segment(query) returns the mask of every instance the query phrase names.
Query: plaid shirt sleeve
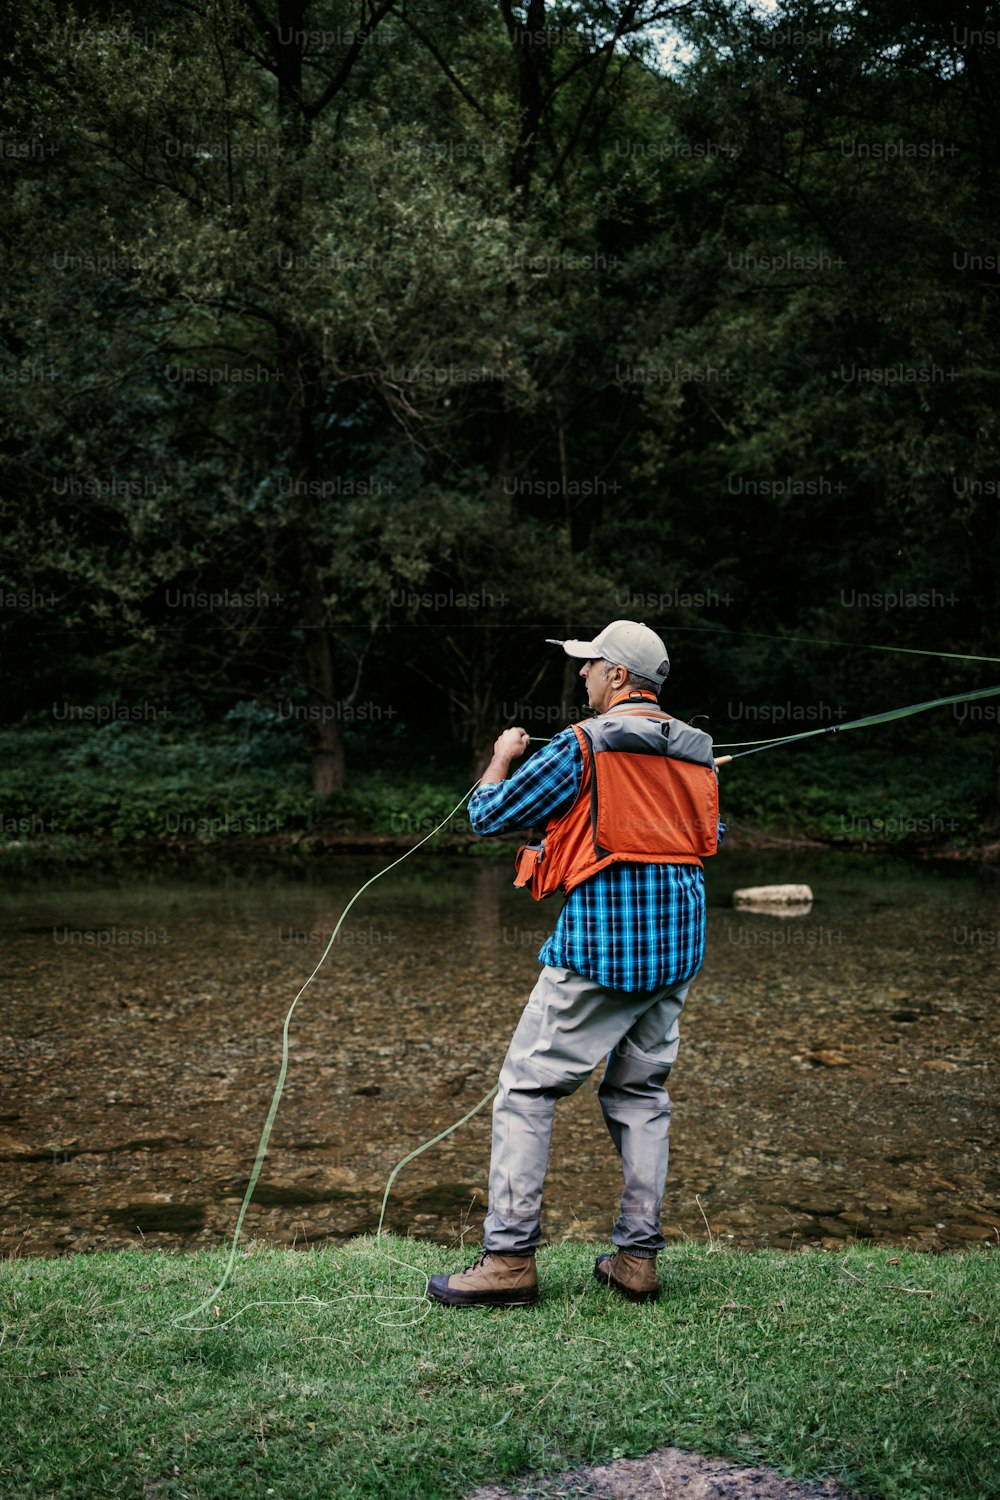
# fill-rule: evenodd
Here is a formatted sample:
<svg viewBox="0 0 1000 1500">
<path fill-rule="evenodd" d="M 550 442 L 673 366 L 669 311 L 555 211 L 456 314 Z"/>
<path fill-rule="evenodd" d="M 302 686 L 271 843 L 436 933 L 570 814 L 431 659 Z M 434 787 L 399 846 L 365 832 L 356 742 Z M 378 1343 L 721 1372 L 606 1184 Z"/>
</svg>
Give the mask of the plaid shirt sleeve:
<svg viewBox="0 0 1000 1500">
<path fill-rule="evenodd" d="M 491 835 L 544 822 L 554 815 L 567 811 L 577 796 L 582 781 L 583 759 L 577 737 L 571 728 L 560 732 L 521 766 L 514 775 L 500 783 L 481 786 L 473 793 L 468 805 L 472 828 L 478 835 Z"/>
</svg>

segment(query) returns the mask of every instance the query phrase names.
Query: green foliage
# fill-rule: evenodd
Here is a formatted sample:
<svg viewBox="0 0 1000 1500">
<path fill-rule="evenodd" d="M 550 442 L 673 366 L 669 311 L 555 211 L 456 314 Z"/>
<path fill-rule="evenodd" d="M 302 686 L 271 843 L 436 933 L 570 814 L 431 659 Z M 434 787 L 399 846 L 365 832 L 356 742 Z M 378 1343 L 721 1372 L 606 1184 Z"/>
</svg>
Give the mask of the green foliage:
<svg viewBox="0 0 1000 1500">
<path fill-rule="evenodd" d="M 102 842 L 159 844 L 219 842 L 234 838 L 286 844 L 315 829 L 324 838 L 363 833 L 423 835 L 447 817 L 461 797 L 463 774 L 453 776 L 450 766 L 437 770 L 437 781 L 404 765 L 400 746 L 382 756 L 389 763 L 380 769 L 369 766 L 370 740 L 363 734 L 347 737 L 358 772 L 348 787 L 323 799 L 313 793 L 299 753 L 299 729 L 275 716 L 245 705 L 234 711 L 229 727 L 192 726 L 183 732 L 155 725 L 120 722 L 93 728 L 21 728 L 16 732 L 17 763 L 0 773 L 0 801 L 5 813 L 0 842 L 52 853 L 61 846 L 97 848 Z M 468 833 L 468 822 L 460 808 L 445 833 Z"/>
<path fill-rule="evenodd" d="M 677 7 L 665 28 L 654 4 L 541 7 L 542 31 L 510 32 L 498 10 L 469 4 L 449 13 L 446 50 L 437 0 L 389 4 L 362 48 L 281 38 L 263 9 L 235 0 L 144 7 L 142 18 L 14 0 L 0 170 L 7 200 L 0 295 L 1 590 L 25 602 L 0 611 L 9 722 L 70 703 L 159 702 L 180 722 L 224 724 L 236 705 L 253 705 L 243 770 L 267 769 L 272 748 L 295 758 L 359 749 L 347 708 L 393 708 L 381 729 L 428 724 L 472 761 L 520 702 L 546 712 L 573 704 L 573 683 L 545 641 L 632 615 L 662 629 L 671 651 L 676 711 L 726 722 L 729 703 L 901 703 L 987 682 L 993 667 L 868 651 L 873 644 L 995 656 L 1000 635 L 996 239 L 1000 53 L 964 35 L 989 20 L 943 25 L 937 5 L 867 7 L 835 0 Z M 961 816 L 1000 817 L 1000 750 L 959 797 Z M 357 26 L 344 0 L 316 0 L 308 28 L 335 39 Z M 266 726 L 289 702 L 335 711 L 290 739 Z M 385 767 L 396 753 L 388 731 L 365 747 Z M 831 830 L 837 807 L 813 798 L 807 816 Z"/>
<path fill-rule="evenodd" d="M 35 723 L 6 732 L 7 767 L 0 771 L 1 843 L 44 852 L 103 844 L 213 842 L 234 838 L 286 844 L 312 832 L 321 840 L 371 833 L 420 838 L 444 821 L 440 841 L 462 844 L 485 856 L 510 854 L 506 842 L 472 840 L 464 808 L 455 806 L 475 778 L 452 750 L 399 724 L 362 723 L 346 733 L 352 775 L 347 787 L 323 799 L 312 791 L 300 752 L 301 728 L 287 718 L 250 701 L 236 706 L 223 724 L 204 724 L 193 708 L 182 725 L 120 721 L 97 726 Z M 789 832 L 837 845 L 916 849 L 976 841 L 981 790 L 989 775 L 992 746 L 990 733 L 968 733 L 956 764 L 954 729 L 939 719 L 914 729 L 912 720 L 766 751 L 721 768 L 721 815 L 733 826 Z"/>
<path fill-rule="evenodd" d="M 905 744 L 861 744 L 861 737 L 888 733 L 883 727 L 857 732 L 857 740 L 809 741 L 742 759 L 722 769 L 720 793 L 724 816 L 733 823 L 795 833 L 834 844 L 880 848 L 898 846 L 908 850 L 974 841 L 979 829 L 981 788 L 989 778 L 992 747 L 988 737 L 965 741 L 961 760 L 956 765 L 951 731 L 924 731 Z"/>
</svg>

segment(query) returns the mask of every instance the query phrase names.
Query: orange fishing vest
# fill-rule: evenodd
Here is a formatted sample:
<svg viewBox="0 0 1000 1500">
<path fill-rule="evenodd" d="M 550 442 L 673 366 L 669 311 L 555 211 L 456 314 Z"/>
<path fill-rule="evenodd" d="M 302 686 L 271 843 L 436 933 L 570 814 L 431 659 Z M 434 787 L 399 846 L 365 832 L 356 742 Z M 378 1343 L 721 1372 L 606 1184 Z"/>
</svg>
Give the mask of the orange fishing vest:
<svg viewBox="0 0 1000 1500">
<path fill-rule="evenodd" d="M 583 751 L 583 773 L 579 794 L 567 813 L 548 822 L 543 839 L 524 845 L 518 852 L 516 886 L 527 886 L 537 901 L 560 890 L 568 891 L 614 862 L 697 864 L 717 851 L 718 790 L 711 736 L 661 711 L 652 694 L 626 689 L 612 699 L 611 707 L 597 718 L 571 726 Z"/>
</svg>

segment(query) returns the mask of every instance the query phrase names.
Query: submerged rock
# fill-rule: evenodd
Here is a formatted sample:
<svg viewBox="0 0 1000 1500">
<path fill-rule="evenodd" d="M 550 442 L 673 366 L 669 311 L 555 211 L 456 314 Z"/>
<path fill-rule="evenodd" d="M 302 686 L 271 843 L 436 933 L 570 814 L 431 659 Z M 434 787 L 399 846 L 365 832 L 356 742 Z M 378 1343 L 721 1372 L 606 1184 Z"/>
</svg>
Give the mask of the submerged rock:
<svg viewBox="0 0 1000 1500">
<path fill-rule="evenodd" d="M 773 910 L 775 915 L 789 916 L 807 914 L 814 898 L 809 885 L 791 883 L 743 888 L 735 891 L 732 898 L 734 907 L 755 910 Z"/>
</svg>

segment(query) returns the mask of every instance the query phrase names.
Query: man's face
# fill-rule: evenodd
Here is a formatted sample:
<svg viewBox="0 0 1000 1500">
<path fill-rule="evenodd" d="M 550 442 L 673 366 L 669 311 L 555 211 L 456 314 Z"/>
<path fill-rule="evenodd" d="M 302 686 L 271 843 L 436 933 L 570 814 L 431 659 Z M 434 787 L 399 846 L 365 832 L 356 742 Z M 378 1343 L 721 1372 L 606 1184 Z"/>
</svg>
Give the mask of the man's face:
<svg viewBox="0 0 1000 1500">
<path fill-rule="evenodd" d="M 594 658 L 584 661 L 579 674 L 584 680 L 587 688 L 588 704 L 594 710 L 602 712 L 609 706 L 610 700 L 616 690 L 623 685 L 626 673 L 624 668 L 612 664 L 600 658 Z"/>
</svg>

